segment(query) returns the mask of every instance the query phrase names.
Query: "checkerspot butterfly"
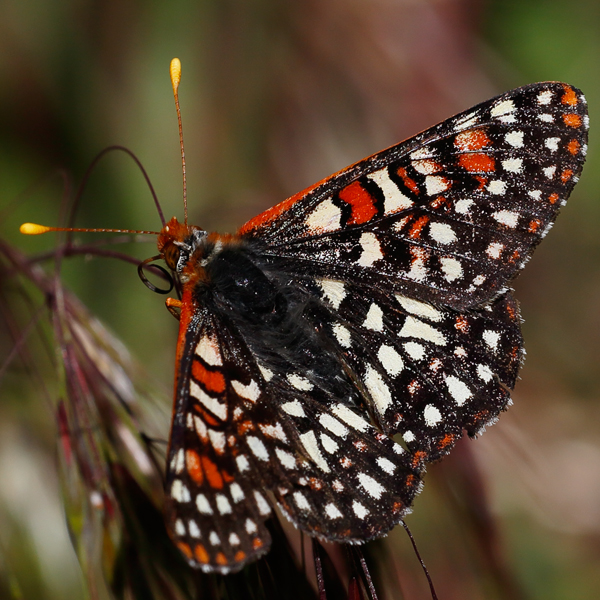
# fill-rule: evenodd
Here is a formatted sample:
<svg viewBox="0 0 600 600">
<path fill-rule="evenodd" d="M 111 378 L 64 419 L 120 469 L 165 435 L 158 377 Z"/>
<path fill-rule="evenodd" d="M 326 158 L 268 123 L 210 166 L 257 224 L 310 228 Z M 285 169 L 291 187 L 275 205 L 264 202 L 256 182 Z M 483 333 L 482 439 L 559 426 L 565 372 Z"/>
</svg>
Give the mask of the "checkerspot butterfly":
<svg viewBox="0 0 600 600">
<path fill-rule="evenodd" d="M 166 473 L 166 520 L 172 537 L 191 565 L 209 572 L 234 572 L 267 551 L 271 541 L 265 524 L 275 505 L 299 529 L 330 542 L 363 542 L 383 535 L 402 520 L 421 487 L 425 466 L 448 453 L 464 431 L 475 437 L 507 407 L 524 354 L 518 305 L 508 287 L 552 225 L 578 179 L 585 159 L 588 123 L 585 98 L 577 89 L 563 83 L 547 82 L 520 87 L 470 109 L 410 139 L 344 169 L 257 216 L 232 235 L 215 234 L 173 219 L 158 234 L 158 251 L 173 274 L 181 299 L 166 302 L 172 312 L 179 310 L 180 325 L 176 359 L 175 397 Z"/>
</svg>

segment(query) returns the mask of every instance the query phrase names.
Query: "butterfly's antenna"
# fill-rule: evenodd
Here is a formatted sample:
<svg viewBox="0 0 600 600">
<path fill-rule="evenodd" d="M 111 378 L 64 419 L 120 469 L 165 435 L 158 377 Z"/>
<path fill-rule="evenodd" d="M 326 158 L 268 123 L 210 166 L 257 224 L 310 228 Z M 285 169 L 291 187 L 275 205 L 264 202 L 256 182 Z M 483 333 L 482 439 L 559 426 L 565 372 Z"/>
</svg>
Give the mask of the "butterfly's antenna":
<svg viewBox="0 0 600 600">
<path fill-rule="evenodd" d="M 187 225 L 188 219 L 187 198 L 186 168 L 183 136 L 182 123 L 178 92 L 178 89 L 181 78 L 181 61 L 177 58 L 173 58 L 170 64 L 170 76 L 173 89 L 178 121 L 181 153 L 182 164 L 183 186 L 184 218 L 185 225 Z"/>
<path fill-rule="evenodd" d="M 36 235 L 48 232 L 90 232 L 118 233 L 133 234 L 141 234 L 160 235 L 161 232 L 141 230 L 118 229 L 96 228 L 76 228 L 56 227 L 52 227 L 31 223 L 23 223 L 20 227 L 20 233 L 28 235 Z"/>
</svg>

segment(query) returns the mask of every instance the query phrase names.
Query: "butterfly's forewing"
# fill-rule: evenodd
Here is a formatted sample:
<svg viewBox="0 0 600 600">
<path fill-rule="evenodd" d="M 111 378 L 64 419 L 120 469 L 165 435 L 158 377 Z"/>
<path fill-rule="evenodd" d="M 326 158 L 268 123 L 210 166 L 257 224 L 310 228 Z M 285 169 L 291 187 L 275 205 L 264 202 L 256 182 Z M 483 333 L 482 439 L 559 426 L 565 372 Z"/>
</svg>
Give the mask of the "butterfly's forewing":
<svg viewBox="0 0 600 600">
<path fill-rule="evenodd" d="M 240 229 L 242 236 L 265 243 L 265 255 L 289 258 L 288 269 L 300 277 L 308 273 L 349 282 L 359 281 L 431 303 L 461 310 L 482 304 L 500 292 L 519 271 L 548 230 L 576 182 L 585 158 L 588 122 L 586 102 L 580 91 L 565 84 L 549 82 L 522 87 L 479 105 L 404 142 L 361 161 L 254 218 Z"/>
</svg>

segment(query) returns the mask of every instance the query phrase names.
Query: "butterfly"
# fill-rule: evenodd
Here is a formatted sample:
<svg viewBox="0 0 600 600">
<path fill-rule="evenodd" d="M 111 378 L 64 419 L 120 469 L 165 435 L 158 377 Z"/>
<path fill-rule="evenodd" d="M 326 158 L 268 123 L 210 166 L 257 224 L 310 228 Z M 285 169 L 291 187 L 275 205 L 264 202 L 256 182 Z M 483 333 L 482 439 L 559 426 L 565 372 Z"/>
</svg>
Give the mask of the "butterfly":
<svg viewBox="0 0 600 600">
<path fill-rule="evenodd" d="M 425 466 L 447 454 L 464 432 L 475 437 L 507 408 L 524 354 L 518 305 L 508 287 L 552 225 L 578 179 L 585 159 L 588 123 L 585 97 L 576 89 L 564 83 L 547 82 L 520 87 L 470 109 L 410 139 L 352 165 L 256 216 L 231 235 L 217 234 L 171 219 L 158 235 L 158 251 L 173 274 L 182 298 L 167 303 L 180 317 L 173 416 L 167 459 L 165 516 L 171 536 L 192 567 L 223 574 L 236 571 L 267 552 L 271 539 L 265 523 L 276 506 L 299 530 L 328 541 L 358 543 L 380 537 L 401 521 L 421 488 Z"/>
</svg>

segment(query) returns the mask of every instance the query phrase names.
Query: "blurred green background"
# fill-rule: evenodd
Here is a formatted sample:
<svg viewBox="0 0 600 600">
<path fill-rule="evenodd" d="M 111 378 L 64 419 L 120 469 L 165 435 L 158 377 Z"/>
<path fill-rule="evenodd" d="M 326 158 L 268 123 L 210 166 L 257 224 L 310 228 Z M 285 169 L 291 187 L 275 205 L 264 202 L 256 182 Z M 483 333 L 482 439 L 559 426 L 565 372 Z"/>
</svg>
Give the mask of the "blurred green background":
<svg viewBox="0 0 600 600">
<path fill-rule="evenodd" d="M 16 231 L 23 220 L 58 225 L 65 186 L 58 169 L 67 170 L 75 187 L 95 155 L 107 145 L 120 144 L 132 150 L 147 169 L 167 216 L 182 216 L 179 141 L 167 66 L 174 55 L 183 61 L 181 92 L 191 221 L 209 230 L 234 230 L 253 215 L 335 171 L 500 92 L 534 81 L 562 80 L 581 88 L 588 98 L 591 118 L 590 148 L 583 176 L 558 222 L 515 285 L 522 308 L 528 357 L 514 396 L 515 406 L 472 447 L 485 477 L 489 504 L 499 523 L 504 559 L 528 599 L 597 599 L 600 586 L 600 180 L 596 124 L 600 108 L 600 4 L 595 0 L 345 0 L 160 2 L 3 0 L 0 6 L 0 236 L 27 253 L 53 249 L 52 235 L 26 239 Z M 21 573 L 30 573 L 30 598 L 83 598 L 85 591 L 64 523 L 54 464 L 56 432 L 34 383 L 20 379 L 18 368 L 0 381 L 0 578 L 15 584 Z M 75 257 L 63 263 L 64 281 L 126 344 L 169 398 L 177 327 L 158 297 L 142 285 L 133 266 L 116 261 Z M 475 559 L 456 559 L 471 552 L 447 502 L 453 488 L 434 465 L 409 520 L 442 598 L 488 598 Z M 115 152 L 94 171 L 80 205 L 76 226 L 156 229 L 161 226 L 142 176 L 128 156 Z M 118 248 L 141 259 L 157 253 L 152 242 Z M 401 531 L 390 536 L 407 562 L 413 560 Z M 387 595 L 398 599 L 401 574 L 392 573 Z M 0 359 L 8 356 L 12 342 L 3 324 Z M 426 597 L 424 590 L 405 584 L 406 598 Z"/>
</svg>

